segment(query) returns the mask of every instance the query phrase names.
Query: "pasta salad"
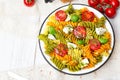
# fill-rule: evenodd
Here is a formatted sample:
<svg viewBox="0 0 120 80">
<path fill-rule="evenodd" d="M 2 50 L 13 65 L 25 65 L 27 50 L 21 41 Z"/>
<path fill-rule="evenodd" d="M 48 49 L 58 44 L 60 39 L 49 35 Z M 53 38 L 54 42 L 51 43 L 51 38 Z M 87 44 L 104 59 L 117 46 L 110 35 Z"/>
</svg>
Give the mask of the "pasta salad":
<svg viewBox="0 0 120 80">
<path fill-rule="evenodd" d="M 62 70 L 66 68 L 70 71 L 75 72 L 75 71 L 79 71 L 84 69 L 88 69 L 93 67 L 97 64 L 101 62 L 104 56 L 108 56 L 109 54 L 109 50 L 111 50 L 111 35 L 109 31 L 107 29 L 105 24 L 106 20 L 106 19 L 104 16 L 99 18 L 99 17 L 96 16 L 94 12 L 91 11 L 86 7 L 78 9 L 76 9 L 70 4 L 67 9 L 63 10 L 58 10 L 53 14 L 48 17 L 48 20 L 45 26 L 45 28 L 44 32 L 40 34 L 38 38 L 42 41 L 44 42 L 45 54 L 49 56 L 51 61 L 52 61 L 59 70 Z"/>
</svg>

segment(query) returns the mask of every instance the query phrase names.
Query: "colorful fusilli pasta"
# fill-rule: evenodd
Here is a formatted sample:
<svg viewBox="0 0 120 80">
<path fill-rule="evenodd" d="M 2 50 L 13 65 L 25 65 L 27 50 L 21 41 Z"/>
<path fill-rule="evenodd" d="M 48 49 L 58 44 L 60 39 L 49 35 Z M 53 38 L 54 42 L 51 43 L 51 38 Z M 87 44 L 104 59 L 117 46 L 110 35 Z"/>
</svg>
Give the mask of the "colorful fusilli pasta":
<svg viewBox="0 0 120 80">
<path fill-rule="evenodd" d="M 108 31 L 105 24 L 106 22 L 106 21 L 105 17 L 98 18 L 95 14 L 94 12 L 90 11 L 86 8 L 78 9 L 74 9 L 71 3 L 67 10 L 59 10 L 57 11 L 49 17 L 47 21 L 45 26 L 47 29 L 48 30 L 44 33 L 41 33 L 38 38 L 44 42 L 45 53 L 47 53 L 50 57 L 51 60 L 59 70 L 63 70 L 64 68 L 68 68 L 68 70 L 73 71 L 78 71 L 82 69 L 91 68 L 95 66 L 98 63 L 102 61 L 104 55 L 109 55 L 109 50 L 111 50 L 111 35 Z M 86 16 L 90 15 L 89 16 L 89 17 Z M 93 14 L 95 15 L 92 15 Z"/>
</svg>

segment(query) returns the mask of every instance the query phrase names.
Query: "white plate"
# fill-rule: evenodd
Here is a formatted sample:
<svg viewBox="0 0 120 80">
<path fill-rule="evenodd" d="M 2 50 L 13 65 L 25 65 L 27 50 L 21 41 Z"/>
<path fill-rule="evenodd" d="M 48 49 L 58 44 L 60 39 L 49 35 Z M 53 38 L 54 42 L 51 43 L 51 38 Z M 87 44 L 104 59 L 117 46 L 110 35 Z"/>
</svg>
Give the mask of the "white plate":
<svg viewBox="0 0 120 80">
<path fill-rule="evenodd" d="M 88 69 L 84 69 L 76 72 L 72 72 L 67 69 L 65 69 L 61 70 L 61 71 L 56 68 L 56 67 L 50 59 L 50 57 L 44 53 L 45 50 L 43 45 L 45 44 L 39 40 L 39 46 L 42 54 L 45 59 L 52 67 L 61 72 L 72 75 L 80 75 L 89 73 L 94 71 L 98 69 L 107 62 L 107 61 L 110 57 L 114 48 L 115 42 L 115 37 L 114 33 L 113 28 L 110 22 L 105 15 L 104 15 L 97 10 L 87 5 L 81 4 L 72 4 L 75 9 L 80 9 L 85 7 L 89 8 L 87 9 L 93 12 L 94 12 L 95 15 L 100 18 L 101 17 L 103 16 L 106 17 L 107 21 L 106 19 L 106 25 L 105 23 L 106 27 L 111 34 L 111 38 L 112 42 L 111 40 L 111 46 L 112 50 L 109 51 L 109 56 L 108 57 L 104 57 L 102 61 L 103 62 L 101 62 L 96 65 L 95 66 L 95 67 Z M 46 23 L 49 16 L 55 13 L 56 11 L 61 9 L 64 10 L 68 8 L 68 5 L 66 5 L 61 7 L 60 7 L 55 10 L 49 14 L 45 20 L 44 21 L 41 27 L 39 34 L 43 33 L 43 31 L 45 28 Z"/>
</svg>

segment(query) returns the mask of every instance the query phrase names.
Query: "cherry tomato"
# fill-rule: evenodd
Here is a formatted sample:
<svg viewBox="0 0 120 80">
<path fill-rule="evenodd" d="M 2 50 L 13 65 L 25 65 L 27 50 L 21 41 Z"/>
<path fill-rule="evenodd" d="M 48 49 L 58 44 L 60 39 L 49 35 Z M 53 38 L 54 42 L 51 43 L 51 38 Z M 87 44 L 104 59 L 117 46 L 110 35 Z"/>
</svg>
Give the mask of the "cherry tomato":
<svg viewBox="0 0 120 80">
<path fill-rule="evenodd" d="M 98 4 L 98 5 L 94 7 L 96 9 L 102 13 L 104 13 L 104 10 L 101 4 Z"/>
<path fill-rule="evenodd" d="M 74 31 L 74 35 L 78 38 L 82 39 L 86 37 L 86 28 L 82 26 L 79 26 L 75 28 Z"/>
<path fill-rule="evenodd" d="M 55 15 L 56 19 L 59 21 L 65 21 L 66 17 L 67 19 L 67 14 L 64 12 L 66 11 L 60 10 L 56 12 Z"/>
<path fill-rule="evenodd" d="M 93 7 L 98 5 L 99 4 L 99 0 L 88 0 L 88 4 Z"/>
<path fill-rule="evenodd" d="M 91 39 L 90 42 L 90 49 L 92 50 L 96 50 L 100 49 L 101 45 L 99 41 L 100 40 L 95 39 Z"/>
<path fill-rule="evenodd" d="M 118 8 L 120 4 L 118 0 L 111 0 L 109 4 L 113 6 L 111 7 Z"/>
<path fill-rule="evenodd" d="M 62 43 L 60 43 L 55 49 L 54 47 L 54 52 L 58 55 L 63 57 L 68 53 L 68 49 L 66 45 Z"/>
<path fill-rule="evenodd" d="M 93 12 L 87 11 L 86 11 L 82 13 L 82 17 L 81 15 L 83 21 L 93 21 L 95 16 Z"/>
<path fill-rule="evenodd" d="M 29 7 L 31 7 L 35 4 L 35 0 L 24 0 L 24 4 Z"/>
<path fill-rule="evenodd" d="M 109 8 L 108 7 L 105 11 L 105 13 L 109 18 L 113 18 L 116 14 L 116 9 L 113 7 Z"/>
<path fill-rule="evenodd" d="M 109 0 L 99 0 L 100 2 L 100 4 L 104 5 L 109 4 Z"/>
</svg>

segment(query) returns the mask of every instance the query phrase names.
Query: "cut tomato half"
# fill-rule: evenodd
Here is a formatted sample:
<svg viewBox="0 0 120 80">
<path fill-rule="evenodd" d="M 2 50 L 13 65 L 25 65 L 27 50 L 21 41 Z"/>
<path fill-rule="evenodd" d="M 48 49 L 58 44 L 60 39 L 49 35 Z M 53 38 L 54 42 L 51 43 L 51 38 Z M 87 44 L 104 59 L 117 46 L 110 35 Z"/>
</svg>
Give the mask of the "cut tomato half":
<svg viewBox="0 0 120 80">
<path fill-rule="evenodd" d="M 68 53 L 68 49 L 66 45 L 62 43 L 60 43 L 55 49 L 54 47 L 54 52 L 58 55 L 63 57 Z"/>
<path fill-rule="evenodd" d="M 74 34 L 77 38 L 81 38 L 82 39 L 86 37 L 86 28 L 82 26 L 79 26 L 74 29 Z"/>
<path fill-rule="evenodd" d="M 59 21 L 65 21 L 67 17 L 67 15 L 65 11 L 61 10 L 60 10 L 56 12 L 55 15 L 56 19 Z"/>
<path fill-rule="evenodd" d="M 95 39 L 91 39 L 90 42 L 90 49 L 92 50 L 96 50 L 100 49 L 101 44 L 100 44 L 99 40 Z"/>
<path fill-rule="evenodd" d="M 86 11 L 82 13 L 82 17 L 81 15 L 83 21 L 93 21 L 95 17 L 94 13 L 89 11 Z"/>
</svg>

